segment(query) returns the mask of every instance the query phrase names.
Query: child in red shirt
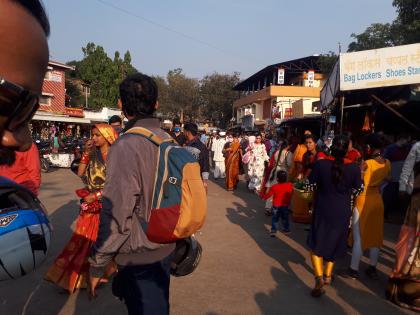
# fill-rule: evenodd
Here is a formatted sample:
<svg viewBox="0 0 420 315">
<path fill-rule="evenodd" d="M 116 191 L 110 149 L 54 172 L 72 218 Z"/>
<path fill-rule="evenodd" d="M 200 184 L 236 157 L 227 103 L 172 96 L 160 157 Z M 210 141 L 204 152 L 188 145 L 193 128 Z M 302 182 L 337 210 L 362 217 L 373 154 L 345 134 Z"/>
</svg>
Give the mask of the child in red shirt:
<svg viewBox="0 0 420 315">
<path fill-rule="evenodd" d="M 262 198 L 266 200 L 273 196 L 272 219 L 272 225 L 270 235 L 271 237 L 275 237 L 277 231 L 277 227 L 280 217 L 281 219 L 283 228 L 282 232 L 286 234 L 290 233 L 289 215 L 290 211 L 289 208 L 293 191 L 293 184 L 287 181 L 288 176 L 287 172 L 281 170 L 277 172 L 277 179 L 278 183 L 272 186 L 267 194 Z"/>
</svg>

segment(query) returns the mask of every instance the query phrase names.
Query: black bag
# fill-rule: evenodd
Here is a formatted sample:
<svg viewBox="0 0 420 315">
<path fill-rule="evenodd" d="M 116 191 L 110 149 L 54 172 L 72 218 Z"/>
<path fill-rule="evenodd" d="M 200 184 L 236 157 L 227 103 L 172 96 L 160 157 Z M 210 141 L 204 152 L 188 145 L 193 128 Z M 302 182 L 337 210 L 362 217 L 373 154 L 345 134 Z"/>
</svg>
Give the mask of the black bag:
<svg viewBox="0 0 420 315">
<path fill-rule="evenodd" d="M 114 276 L 112 283 L 112 294 L 116 297 L 120 299 L 121 301 L 123 300 L 124 292 L 124 282 L 120 273 L 117 273 L 116 276 Z"/>
</svg>

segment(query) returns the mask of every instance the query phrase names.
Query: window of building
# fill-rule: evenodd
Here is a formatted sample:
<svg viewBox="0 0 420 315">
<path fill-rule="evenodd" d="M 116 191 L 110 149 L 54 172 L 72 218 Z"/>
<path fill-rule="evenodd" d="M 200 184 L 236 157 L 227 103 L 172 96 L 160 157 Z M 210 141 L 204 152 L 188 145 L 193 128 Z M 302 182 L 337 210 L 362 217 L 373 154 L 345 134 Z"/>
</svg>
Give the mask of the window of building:
<svg viewBox="0 0 420 315">
<path fill-rule="evenodd" d="M 44 80 L 45 79 L 46 80 L 50 80 L 52 75 L 52 70 L 47 70 L 45 74 Z"/>
<path fill-rule="evenodd" d="M 45 75 L 44 79 L 48 81 L 61 82 L 62 82 L 62 76 L 60 72 L 55 72 L 51 69 L 48 69 Z"/>
<path fill-rule="evenodd" d="M 39 104 L 42 105 L 47 106 L 51 106 L 51 96 L 45 95 L 41 95 L 43 96 L 40 96 L 39 100 Z"/>
</svg>

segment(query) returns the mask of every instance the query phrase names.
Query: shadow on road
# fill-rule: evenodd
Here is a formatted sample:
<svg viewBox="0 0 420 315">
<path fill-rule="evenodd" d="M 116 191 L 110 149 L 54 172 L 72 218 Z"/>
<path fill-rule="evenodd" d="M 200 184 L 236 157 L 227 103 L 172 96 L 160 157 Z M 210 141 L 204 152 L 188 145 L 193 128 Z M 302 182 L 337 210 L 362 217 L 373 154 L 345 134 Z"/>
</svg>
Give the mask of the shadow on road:
<svg viewBox="0 0 420 315">
<path fill-rule="evenodd" d="M 310 296 L 310 290 L 314 284 L 308 250 L 306 244 L 306 236 L 305 225 L 297 224 L 292 224 L 292 235 L 288 236 L 281 235 L 276 238 L 271 238 L 267 235 L 271 225 L 271 219 L 264 215 L 264 203 L 256 196 L 251 195 L 241 182 L 239 189 L 233 193 L 238 197 L 243 200 L 244 204 L 234 203 L 232 208 L 227 208 L 227 218 L 233 223 L 238 225 L 251 236 L 262 250 L 269 256 L 275 259 L 279 263 L 280 268 L 273 267 L 271 271 L 273 278 L 277 284 L 276 288 L 268 294 L 262 292 L 255 295 L 255 299 L 261 310 L 261 314 L 291 314 L 304 313 L 308 310 L 315 314 L 320 313 L 330 314 L 357 313 L 366 314 L 370 313 L 385 314 L 406 314 L 402 310 L 383 299 L 388 275 L 380 271 L 380 279 L 375 281 L 361 276 L 361 283 L 340 277 L 336 277 L 332 287 L 327 289 L 327 294 L 320 299 L 315 299 Z M 392 269 L 394 256 L 392 248 L 386 247 L 385 252 L 390 257 L 385 258 L 381 257 L 380 262 Z M 351 251 L 347 256 L 336 263 L 336 272 L 341 273 L 349 266 Z M 368 266 L 362 262 L 361 272 Z M 217 182 L 222 188 L 223 182 Z"/>
</svg>

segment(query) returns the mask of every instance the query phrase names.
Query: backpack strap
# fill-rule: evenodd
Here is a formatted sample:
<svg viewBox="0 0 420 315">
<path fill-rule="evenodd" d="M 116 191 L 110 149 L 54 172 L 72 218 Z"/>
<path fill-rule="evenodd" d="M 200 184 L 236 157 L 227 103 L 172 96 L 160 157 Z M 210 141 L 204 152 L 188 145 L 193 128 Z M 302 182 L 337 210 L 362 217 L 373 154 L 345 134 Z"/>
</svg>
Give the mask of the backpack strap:
<svg viewBox="0 0 420 315">
<path fill-rule="evenodd" d="M 145 128 L 141 127 L 134 127 L 125 132 L 125 134 L 136 134 L 142 136 L 150 141 L 156 145 L 159 146 L 163 143 L 166 142 L 174 142 L 174 140 L 170 139 L 163 139 L 156 135 L 151 131 Z"/>
</svg>

